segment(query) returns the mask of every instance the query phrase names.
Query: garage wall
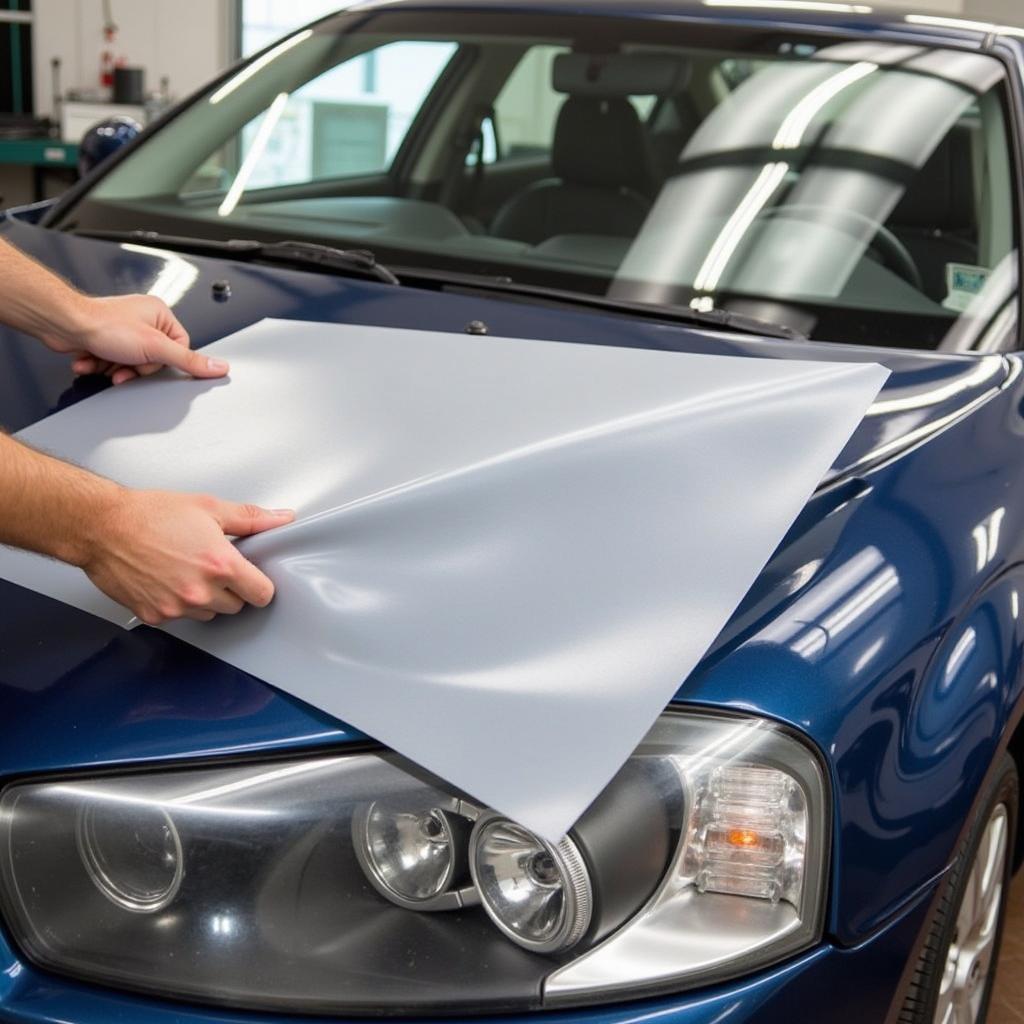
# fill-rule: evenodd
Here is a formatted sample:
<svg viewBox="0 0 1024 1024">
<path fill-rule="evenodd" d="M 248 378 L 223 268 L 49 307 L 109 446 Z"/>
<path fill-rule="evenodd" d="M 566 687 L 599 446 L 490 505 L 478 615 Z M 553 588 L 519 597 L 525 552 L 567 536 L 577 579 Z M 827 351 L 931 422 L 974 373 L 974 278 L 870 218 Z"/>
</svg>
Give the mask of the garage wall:
<svg viewBox="0 0 1024 1024">
<path fill-rule="evenodd" d="M 966 18 L 977 18 L 987 20 L 992 20 L 1011 25 L 1024 25 L 1024 0 L 873 0 L 872 5 L 878 8 L 919 9 L 944 14 L 960 15 Z"/>
<path fill-rule="evenodd" d="M 172 95 L 183 97 L 222 70 L 229 61 L 233 44 L 233 0 L 113 0 L 113 18 L 120 28 L 115 52 L 125 55 L 128 63 L 147 68 L 147 89 L 157 89 L 162 75 L 167 75 Z M 34 0 L 34 83 L 37 115 L 52 114 L 51 59 L 58 56 L 62 62 L 62 88 L 98 86 L 100 55 L 104 48 L 102 0 Z"/>
<path fill-rule="evenodd" d="M 875 0 L 873 6 L 882 9 L 889 7 L 896 8 L 903 10 L 910 9 L 920 9 L 942 14 L 962 14 L 965 9 L 965 0 L 915 0 Z M 968 4 L 972 1 L 966 0 Z"/>
<path fill-rule="evenodd" d="M 1013 25 L 1024 24 L 1024 2 L 1020 0 L 967 0 L 965 10 L 971 15 L 993 19 Z"/>
<path fill-rule="evenodd" d="M 171 93 L 180 99 L 221 71 L 233 57 L 236 0 L 113 0 L 113 15 L 120 28 L 118 50 L 132 63 L 147 67 L 147 87 L 156 89 L 163 74 L 169 78 Z M 96 85 L 99 71 L 99 56 L 104 46 L 102 38 L 102 0 L 34 0 L 35 22 L 35 91 L 37 112 L 42 115 L 52 114 L 51 57 L 61 57 L 63 88 Z M 247 0 L 252 23 L 248 51 L 264 43 L 261 20 L 278 30 L 277 17 L 259 18 L 260 13 L 280 15 L 282 9 L 288 13 L 283 19 L 297 26 L 333 6 L 345 6 L 342 0 Z M 1024 0 L 917 0 L 917 5 L 936 12 L 997 19 L 1012 23 L 1024 23 Z M 906 7 L 909 0 L 872 0 L 875 7 Z"/>
</svg>

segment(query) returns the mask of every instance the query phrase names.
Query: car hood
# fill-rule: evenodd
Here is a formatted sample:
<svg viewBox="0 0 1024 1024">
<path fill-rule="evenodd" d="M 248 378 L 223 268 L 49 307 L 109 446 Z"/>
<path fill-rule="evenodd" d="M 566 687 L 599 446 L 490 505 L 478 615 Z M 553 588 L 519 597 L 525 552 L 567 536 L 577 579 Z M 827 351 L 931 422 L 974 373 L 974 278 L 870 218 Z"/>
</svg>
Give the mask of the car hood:
<svg viewBox="0 0 1024 1024">
<path fill-rule="evenodd" d="M 792 592 L 793 573 L 825 555 L 843 521 L 836 513 L 858 492 L 858 473 L 905 450 L 999 391 L 1009 371 L 1002 356 L 979 358 L 784 341 L 714 333 L 634 317 L 581 312 L 552 304 L 398 287 L 79 238 L 42 229 L 22 219 L 8 218 L 0 227 L 5 236 L 86 291 L 97 293 L 151 292 L 171 303 L 199 347 L 267 316 L 462 332 L 471 321 L 483 321 L 492 335 L 763 358 L 793 358 L 883 363 L 892 373 L 886 386 L 827 477 L 708 655 L 708 664 L 720 659 Z M 0 717 L 17 725 L 5 735 L 0 771 L 9 773 L 313 746 L 362 738 L 359 733 L 243 672 L 146 626 L 129 632 L 11 584 L 0 582 Z M 12 370 L 0 378 L 0 422 L 13 431 L 93 393 L 100 385 L 90 380 L 72 383 L 66 361 L 0 328 L 0 356 Z"/>
</svg>

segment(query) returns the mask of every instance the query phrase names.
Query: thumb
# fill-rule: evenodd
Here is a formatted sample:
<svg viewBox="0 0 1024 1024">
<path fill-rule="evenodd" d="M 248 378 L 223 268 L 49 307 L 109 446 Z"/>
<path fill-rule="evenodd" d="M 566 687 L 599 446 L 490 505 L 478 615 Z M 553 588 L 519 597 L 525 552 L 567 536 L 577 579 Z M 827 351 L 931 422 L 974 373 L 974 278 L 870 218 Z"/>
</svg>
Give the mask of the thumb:
<svg viewBox="0 0 1024 1024">
<path fill-rule="evenodd" d="M 268 510 L 254 504 L 239 504 L 223 501 L 218 501 L 214 514 L 224 532 L 231 536 L 244 537 L 286 525 L 294 520 L 296 514 L 291 510 Z"/>
<path fill-rule="evenodd" d="M 147 362 L 157 363 L 181 370 L 194 377 L 201 378 L 223 377 L 229 371 L 229 364 L 222 360 L 205 356 L 173 340 L 161 332 L 154 330 L 152 338 L 148 340 L 145 349 Z"/>
</svg>

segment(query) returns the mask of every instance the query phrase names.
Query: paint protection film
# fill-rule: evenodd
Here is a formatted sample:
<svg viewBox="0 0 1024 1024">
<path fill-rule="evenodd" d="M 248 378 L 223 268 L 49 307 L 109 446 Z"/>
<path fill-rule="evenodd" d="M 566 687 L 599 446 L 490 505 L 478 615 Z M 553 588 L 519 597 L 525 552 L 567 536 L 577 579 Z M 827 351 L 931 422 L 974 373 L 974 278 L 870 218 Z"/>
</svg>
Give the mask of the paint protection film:
<svg viewBox="0 0 1024 1024">
<path fill-rule="evenodd" d="M 857 425 L 888 375 L 880 366 L 669 353 L 392 329 L 266 320 L 206 349 L 232 362 L 231 380 L 211 382 L 161 375 L 103 393 L 21 432 L 22 439 L 135 487 L 209 492 L 223 498 L 298 509 L 294 525 L 239 542 L 240 549 L 274 579 L 278 591 L 272 606 L 205 624 L 177 623 L 167 631 L 350 723 L 489 806 L 557 842 L 619 769 L 720 631 Z M 127 626 L 131 615 L 96 591 L 80 571 L 31 555 L 0 548 L 0 576 Z"/>
</svg>

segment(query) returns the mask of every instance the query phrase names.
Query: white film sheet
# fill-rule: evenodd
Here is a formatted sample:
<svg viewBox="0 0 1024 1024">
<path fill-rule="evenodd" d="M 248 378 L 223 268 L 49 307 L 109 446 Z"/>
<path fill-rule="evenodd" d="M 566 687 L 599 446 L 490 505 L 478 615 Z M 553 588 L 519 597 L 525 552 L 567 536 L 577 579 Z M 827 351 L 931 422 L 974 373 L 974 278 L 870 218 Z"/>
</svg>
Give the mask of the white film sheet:
<svg viewBox="0 0 1024 1024">
<path fill-rule="evenodd" d="M 167 373 L 104 392 L 22 431 L 20 438 L 134 487 L 196 491 L 299 512 L 295 525 L 238 542 L 242 551 L 276 581 L 274 604 L 208 623 L 176 623 L 166 631 L 355 726 L 473 796 L 553 840 L 563 835 L 617 771 L 714 640 L 858 424 L 888 375 L 877 365 L 682 354 L 434 332 L 266 320 L 207 348 L 233 363 L 230 381 L 196 381 Z M 132 616 L 95 589 L 79 569 L 0 547 L 0 576 L 126 626 Z"/>
</svg>

